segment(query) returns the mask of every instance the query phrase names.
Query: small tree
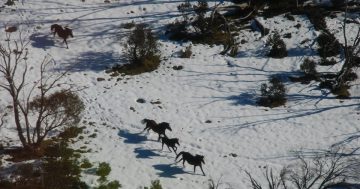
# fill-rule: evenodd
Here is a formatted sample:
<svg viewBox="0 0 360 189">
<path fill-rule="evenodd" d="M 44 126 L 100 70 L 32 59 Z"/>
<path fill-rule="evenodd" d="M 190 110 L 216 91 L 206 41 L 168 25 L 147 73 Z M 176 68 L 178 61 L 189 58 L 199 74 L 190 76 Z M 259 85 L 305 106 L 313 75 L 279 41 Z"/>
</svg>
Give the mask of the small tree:
<svg viewBox="0 0 360 189">
<path fill-rule="evenodd" d="M 148 58 L 149 59 L 150 59 L 158 55 L 159 50 L 158 49 L 158 43 L 156 38 L 152 32 L 151 29 L 146 28 L 146 26 L 142 24 L 138 24 L 135 28 L 130 35 L 127 41 L 126 48 L 126 56 L 130 63 L 133 64 L 144 64 Z"/>
<path fill-rule="evenodd" d="M 349 74 L 353 72 L 353 71 L 356 67 L 358 63 L 356 62 L 359 60 L 360 48 L 360 23 L 357 19 L 353 21 L 358 25 L 358 29 L 357 34 L 353 40 L 351 45 L 349 40 L 348 42 L 348 37 L 346 32 L 346 28 L 348 16 L 348 0 L 345 1 L 346 6 L 345 15 L 343 23 L 343 31 L 344 43 L 343 47 L 344 51 L 345 59 L 344 63 L 341 69 L 338 73 L 336 79 L 336 81 L 333 87 L 333 90 L 337 91 L 339 89 L 347 88 L 348 86 L 347 79 Z"/>
<path fill-rule="evenodd" d="M 67 125 L 74 125 L 80 121 L 80 114 L 85 107 L 78 96 L 71 92 L 71 86 L 59 92 L 53 92 L 61 87 L 66 85 L 66 83 L 60 83 L 66 74 L 66 72 L 59 74 L 47 74 L 47 70 L 52 61 L 48 56 L 44 58 L 40 65 L 39 72 L 39 79 L 35 81 L 27 81 L 28 71 L 28 52 L 27 45 L 30 43 L 22 38 L 21 32 L 19 32 L 19 39 L 14 41 L 11 37 L 11 33 L 6 33 L 6 43 L 0 43 L 0 78 L 4 78 L 0 83 L 0 89 L 5 90 L 11 99 L 14 122 L 20 141 L 25 149 L 34 150 L 38 148 L 49 132 Z"/>
<path fill-rule="evenodd" d="M 261 94 L 261 96 L 259 100 L 258 99 L 258 104 L 262 106 L 271 107 L 275 107 L 283 105 L 286 103 L 286 89 L 284 85 L 281 80 L 275 77 L 271 77 L 270 80 L 269 85 L 264 83 L 261 86 L 261 90 L 260 88 Z"/>
<path fill-rule="evenodd" d="M 303 63 L 300 66 L 300 70 L 304 72 L 306 74 L 304 75 L 315 76 L 317 73 L 316 69 L 316 65 L 315 61 L 311 60 L 307 58 L 305 58 Z"/>
<path fill-rule="evenodd" d="M 276 58 L 282 58 L 287 56 L 288 55 L 285 42 L 282 40 L 278 32 L 275 32 L 271 37 L 270 35 L 267 41 L 267 45 L 270 45 L 271 47 L 271 49 L 268 55 L 269 57 Z"/>
<path fill-rule="evenodd" d="M 112 68 L 112 72 L 118 72 L 127 74 L 132 75 L 140 74 L 145 72 L 149 72 L 155 70 L 159 66 L 160 62 L 160 58 L 158 46 L 159 46 L 158 41 L 154 34 L 152 32 L 150 28 L 148 28 L 143 24 L 138 24 L 135 28 L 129 35 L 127 42 L 125 45 L 125 56 L 129 63 L 124 65 L 117 65 Z"/>
</svg>

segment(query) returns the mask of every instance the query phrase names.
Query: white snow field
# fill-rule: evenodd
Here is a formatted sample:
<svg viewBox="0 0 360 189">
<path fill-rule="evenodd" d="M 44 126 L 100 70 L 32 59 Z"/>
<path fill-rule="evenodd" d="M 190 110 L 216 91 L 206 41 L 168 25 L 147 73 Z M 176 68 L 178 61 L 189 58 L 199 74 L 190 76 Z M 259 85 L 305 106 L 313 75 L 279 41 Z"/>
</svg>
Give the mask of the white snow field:
<svg viewBox="0 0 360 189">
<path fill-rule="evenodd" d="M 53 72 L 71 69 L 70 74 L 66 76 L 66 81 L 85 90 L 78 91 L 86 106 L 81 126 L 87 126 L 85 139 L 75 143 L 73 147 L 87 146 L 93 152 L 82 154 L 92 162 L 108 162 L 112 169 L 108 180 L 117 180 L 127 189 L 133 189 L 149 185 L 151 180 L 159 179 L 164 189 L 195 189 L 208 188 L 208 179 L 219 180 L 222 184 L 220 188 L 248 189 L 250 184 L 244 170 L 250 171 L 256 178 L 261 177 L 266 166 L 278 170 L 292 161 L 294 151 L 325 150 L 334 144 L 347 138 L 360 131 L 360 82 L 356 80 L 350 90 L 352 97 L 347 100 L 339 100 L 327 90 L 318 88 L 317 81 L 306 85 L 298 83 L 286 82 L 288 102 L 283 106 L 272 109 L 255 105 L 261 83 L 266 82 L 271 75 L 278 75 L 284 78 L 299 72 L 299 67 L 305 57 L 319 60 L 314 40 L 318 34 L 305 16 L 295 16 L 295 21 L 289 21 L 282 15 L 269 19 L 258 18 L 270 29 L 279 31 L 281 35 L 291 32 L 292 38 L 284 39 L 290 56 L 282 59 L 274 59 L 266 57 L 265 37 L 261 38 L 260 32 L 242 31 L 238 40 L 244 39 L 249 42 L 239 46 L 239 55 L 235 58 L 220 55 L 223 46 L 193 45 L 193 56 L 189 59 L 177 58 L 176 53 L 190 44 L 173 42 L 164 37 L 164 26 L 180 17 L 177 7 L 183 0 L 119 0 L 106 3 L 101 0 L 37 0 L 25 1 L 19 0 L 15 6 L 3 8 L 0 14 L 0 39 L 5 40 L 5 26 L 18 26 L 29 38 L 29 61 L 34 69 L 28 74 L 28 82 L 38 77 L 35 72 L 44 56 L 48 54 L 55 60 Z M 127 63 L 123 60 L 123 45 L 130 30 L 121 28 L 121 24 L 132 22 L 149 24 L 160 37 L 162 62 L 157 71 L 134 76 L 109 77 L 105 70 L 115 64 Z M 204 170 L 207 176 L 202 175 L 199 168 L 193 174 L 193 166 L 186 164 L 184 169 L 181 163 L 174 164 L 175 154 L 170 152 L 165 148 L 161 152 L 161 143 L 157 142 L 157 134 L 142 132 L 144 126 L 140 121 L 145 118 L 152 119 L 158 122 L 169 122 L 173 132 L 167 132 L 169 137 L 177 137 L 180 141 L 179 151 L 187 151 L 205 156 Z M 49 26 L 55 23 L 72 27 L 75 37 L 68 40 L 69 49 L 65 48 L 61 38 L 52 36 Z M 11 145 L 19 145 L 14 127 L 9 120 L 0 130 L 0 141 L 12 140 Z M 6 92 L 0 89 L 0 107 L 5 107 L 11 104 Z M 95 187 L 97 177 L 83 172 L 83 180 Z M 335 30 L 340 27 L 340 18 L 326 19 L 330 28 Z M 342 64 L 332 66 L 318 67 L 319 71 L 337 71 Z M 173 65 L 180 65 L 185 68 L 181 70 L 172 70 Z M 302 24 L 299 30 L 293 26 L 298 23 Z M 145 99 L 145 103 L 135 102 L 140 98 Z M 310 39 L 309 43 L 299 44 L 306 39 Z M 94 133 L 98 135 L 94 138 L 87 137 Z M 214 5 L 216 1 L 209 1 L 210 6 Z M 97 81 L 97 78 L 105 78 L 105 81 Z M 337 34 L 340 41 L 342 36 Z"/>
</svg>

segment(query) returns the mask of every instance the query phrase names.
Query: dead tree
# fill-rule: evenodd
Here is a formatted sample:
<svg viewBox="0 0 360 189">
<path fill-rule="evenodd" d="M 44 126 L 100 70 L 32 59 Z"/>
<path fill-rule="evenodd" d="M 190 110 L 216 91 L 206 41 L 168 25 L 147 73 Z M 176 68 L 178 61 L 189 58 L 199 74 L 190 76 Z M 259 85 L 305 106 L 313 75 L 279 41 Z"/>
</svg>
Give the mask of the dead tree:
<svg viewBox="0 0 360 189">
<path fill-rule="evenodd" d="M 343 86 L 347 86 L 347 82 L 346 77 L 347 77 L 349 73 L 351 73 L 356 66 L 357 62 L 358 59 L 359 61 L 360 47 L 360 21 L 355 19 L 354 18 L 353 23 L 356 23 L 358 26 L 358 30 L 356 35 L 353 41 L 352 42 L 348 41 L 348 37 L 346 31 L 348 30 L 346 29 L 348 18 L 348 0 L 346 0 L 346 2 L 345 15 L 343 23 L 343 28 L 344 46 L 343 44 L 344 54 L 345 58 L 344 63 L 340 71 L 338 72 L 334 88 L 339 88 Z"/>
<path fill-rule="evenodd" d="M 260 182 L 253 178 L 249 172 L 245 172 L 249 177 L 252 189 L 291 189 L 324 189 L 331 184 L 340 183 L 346 180 L 351 180 L 357 171 L 355 166 L 358 165 L 358 160 L 351 155 L 355 154 L 356 150 L 352 150 L 350 153 L 346 153 L 341 149 L 336 149 L 313 155 L 309 158 L 303 153 L 297 155 L 297 163 L 293 164 L 282 169 L 278 175 L 273 173 L 273 171 L 266 169 L 264 176 L 267 183 L 265 188 Z"/>
<path fill-rule="evenodd" d="M 16 128 L 19 139 L 25 149 L 30 150 L 36 150 L 47 136 L 49 132 L 66 125 L 78 123 L 80 114 L 83 109 L 83 105 L 78 96 L 71 92 L 71 86 L 61 82 L 67 72 L 59 74 L 49 73 L 46 72 L 53 60 L 47 55 L 40 64 L 39 73 L 34 73 L 36 69 L 31 69 L 31 74 L 38 75 L 38 80 L 28 81 L 29 71 L 28 55 L 29 51 L 27 47 L 29 42 L 23 38 L 21 32 L 19 32 L 19 38 L 14 41 L 11 37 L 12 33 L 6 33 L 6 38 L 5 42 L 0 42 L 0 89 L 5 90 L 11 99 L 13 122 Z M 68 86 L 65 90 L 62 86 Z M 63 90 L 58 92 L 61 86 Z"/>
</svg>

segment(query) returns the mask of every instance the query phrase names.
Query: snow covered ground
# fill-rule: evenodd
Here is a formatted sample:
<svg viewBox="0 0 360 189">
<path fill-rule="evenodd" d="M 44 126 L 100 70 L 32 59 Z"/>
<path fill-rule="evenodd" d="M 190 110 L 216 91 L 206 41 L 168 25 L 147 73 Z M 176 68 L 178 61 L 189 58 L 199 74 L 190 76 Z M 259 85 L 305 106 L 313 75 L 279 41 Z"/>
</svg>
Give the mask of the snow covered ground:
<svg viewBox="0 0 360 189">
<path fill-rule="evenodd" d="M 162 64 L 157 71 L 134 76 L 125 76 L 118 80 L 109 76 L 104 70 L 114 64 L 122 63 L 123 44 L 129 31 L 120 27 L 121 24 L 132 22 L 149 24 L 162 36 L 165 24 L 170 23 L 178 17 L 177 6 L 182 0 L 121 0 L 105 3 L 100 0 L 63 0 L 40 0 L 24 1 L 20 0 L 12 11 L 7 7 L 0 12 L 0 38 L 4 40 L 4 27 L 14 25 L 19 26 L 29 35 L 30 43 L 29 47 L 30 55 L 29 59 L 35 68 L 47 53 L 55 60 L 57 69 L 71 69 L 66 81 L 86 89 L 78 92 L 86 106 L 83 125 L 87 126 L 88 134 L 84 134 L 85 139 L 74 144 L 75 148 L 86 146 L 93 152 L 84 154 L 92 162 L 109 162 L 112 170 L 108 180 L 117 180 L 126 188 L 131 189 L 149 185 L 151 180 L 159 179 L 164 188 L 180 189 L 189 188 L 207 188 L 209 178 L 216 181 L 221 178 L 221 188 L 247 189 L 249 185 L 248 178 L 243 171 L 248 170 L 256 177 L 261 176 L 265 166 L 280 169 L 292 160 L 292 151 L 307 150 L 322 150 L 360 131 L 360 80 L 354 81 L 351 90 L 352 98 L 348 100 L 339 100 L 326 90 L 317 89 L 318 83 L 303 84 L 286 82 L 288 102 L 285 106 L 271 109 L 257 106 L 255 102 L 259 92 L 260 84 L 266 82 L 269 76 L 274 75 L 286 77 L 299 71 L 299 67 L 305 57 L 317 59 L 316 43 L 312 42 L 318 34 L 305 16 L 295 16 L 295 21 L 289 21 L 283 15 L 262 21 L 271 29 L 279 31 L 281 35 L 291 32 L 292 38 L 285 40 L 290 55 L 283 59 L 272 59 L 265 56 L 265 38 L 261 38 L 260 33 L 245 31 L 238 37 L 249 42 L 239 46 L 239 56 L 234 58 L 219 54 L 222 46 L 193 45 L 194 56 L 189 59 L 176 58 L 175 54 L 190 43 L 179 44 L 161 37 Z M 157 135 L 141 133 L 144 127 L 140 121 L 145 118 L 153 119 L 159 122 L 169 122 L 173 130 L 167 134 L 180 139 L 179 151 L 187 151 L 205 156 L 204 170 L 207 175 L 203 177 L 199 169 L 194 175 L 193 167 L 187 164 L 183 169 L 181 163 L 174 164 L 175 154 L 161 149 L 161 144 L 157 141 Z M 55 23 L 71 26 L 75 36 L 69 40 L 69 49 L 66 49 L 60 38 L 53 38 L 50 32 L 50 25 Z M 13 144 L 17 144 L 13 125 L 9 123 L 0 129 L 0 140 L 15 139 Z M 5 92 L 0 90 L 0 105 L 4 107 L 10 104 Z M 96 183 L 96 177 L 83 173 L 83 179 L 89 183 Z M 334 28 L 339 27 L 339 20 L 328 18 L 329 27 Z M 340 65 L 319 68 L 320 71 L 336 71 Z M 185 69 L 177 71 L 171 68 L 175 65 L 182 65 Z M 144 104 L 135 101 L 140 98 L 146 99 Z M 29 74 L 29 81 L 38 76 Z M 306 39 L 310 39 L 309 43 L 299 44 Z M 107 79 L 100 82 L 96 79 L 101 77 Z M 87 137 L 94 133 L 98 135 L 94 138 Z M 300 30 L 293 26 L 301 23 Z M 210 0 L 210 5 L 216 3 Z"/>
</svg>

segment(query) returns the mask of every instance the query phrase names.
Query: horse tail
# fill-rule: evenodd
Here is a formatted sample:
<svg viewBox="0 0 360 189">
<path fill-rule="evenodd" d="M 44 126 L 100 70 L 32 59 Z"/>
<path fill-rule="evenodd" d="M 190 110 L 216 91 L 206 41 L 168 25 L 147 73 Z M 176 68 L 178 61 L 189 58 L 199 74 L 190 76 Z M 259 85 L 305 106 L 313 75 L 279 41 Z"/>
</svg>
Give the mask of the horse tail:
<svg viewBox="0 0 360 189">
<path fill-rule="evenodd" d="M 179 156 L 184 154 L 184 151 L 180 151 L 182 152 L 178 153 L 175 159 L 175 161 L 179 158 L 177 157 L 181 157 Z"/>
</svg>

